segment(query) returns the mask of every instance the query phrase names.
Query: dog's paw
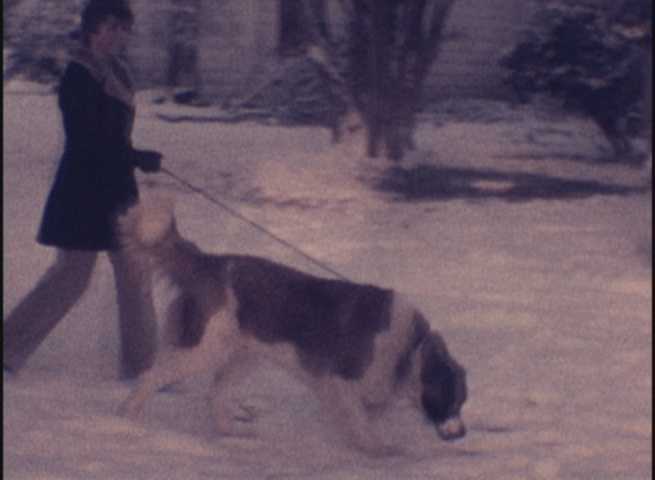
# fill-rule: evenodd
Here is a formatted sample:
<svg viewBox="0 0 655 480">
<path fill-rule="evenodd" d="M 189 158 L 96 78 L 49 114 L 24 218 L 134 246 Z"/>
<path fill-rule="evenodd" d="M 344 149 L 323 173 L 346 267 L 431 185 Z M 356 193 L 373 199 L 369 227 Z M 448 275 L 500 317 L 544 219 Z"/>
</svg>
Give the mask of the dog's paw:
<svg viewBox="0 0 655 480">
<path fill-rule="evenodd" d="M 142 407 L 136 404 L 128 399 L 120 404 L 117 410 L 117 415 L 123 418 L 134 420 L 136 420 L 142 417 L 143 411 Z"/>
<path fill-rule="evenodd" d="M 395 457 L 400 457 L 405 455 L 404 450 L 400 446 L 394 445 L 385 444 L 383 445 L 371 445 L 359 446 L 361 451 L 366 455 L 371 458 L 376 459 L 381 459 Z"/>
<path fill-rule="evenodd" d="M 222 436 L 237 438 L 253 438 L 256 436 L 256 432 L 252 425 L 231 417 L 230 419 L 216 420 L 216 425 L 218 433 Z"/>
<path fill-rule="evenodd" d="M 233 420 L 237 422 L 244 423 L 250 423 L 254 422 L 257 416 L 257 412 L 258 410 L 256 406 L 252 405 L 243 404 L 239 404 L 237 410 L 233 414 Z"/>
<path fill-rule="evenodd" d="M 238 405 L 240 406 L 222 410 L 218 412 L 214 410 L 214 417 L 217 429 L 220 434 L 224 436 L 235 437 L 246 437 L 250 438 L 255 436 L 255 430 L 253 425 L 256 418 L 255 410 L 242 405 Z"/>
<path fill-rule="evenodd" d="M 387 439 L 380 438 L 374 435 L 370 435 L 365 437 L 361 436 L 351 440 L 349 443 L 362 453 L 367 456 L 374 459 L 378 459 L 390 457 L 399 457 L 404 456 L 406 452 L 402 446 L 391 442 Z"/>
</svg>

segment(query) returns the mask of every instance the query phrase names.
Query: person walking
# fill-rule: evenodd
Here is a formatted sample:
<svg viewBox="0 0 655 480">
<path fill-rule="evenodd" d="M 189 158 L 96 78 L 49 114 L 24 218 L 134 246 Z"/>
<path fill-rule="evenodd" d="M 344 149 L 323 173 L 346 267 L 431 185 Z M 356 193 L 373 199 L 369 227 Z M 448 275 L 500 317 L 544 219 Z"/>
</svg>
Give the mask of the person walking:
<svg viewBox="0 0 655 480">
<path fill-rule="evenodd" d="M 74 52 L 60 82 L 58 96 L 65 136 L 65 148 L 46 202 L 37 238 L 38 243 L 57 248 L 56 260 L 36 285 L 5 319 L 3 327 L 3 370 L 16 374 L 47 336 L 80 298 L 88 286 L 99 252 L 106 252 L 113 268 L 117 297 L 121 347 L 120 374 L 121 379 L 133 379 L 152 365 L 156 348 L 156 322 L 149 278 L 132 268 L 122 251 L 115 227 L 116 218 L 138 200 L 138 189 L 134 171 L 136 166 L 145 172 L 157 172 L 160 168 L 162 155 L 157 151 L 135 149 L 130 141 L 135 114 L 134 91 L 129 69 L 121 57 L 133 22 L 133 14 L 126 0 L 89 0 L 81 13 L 81 44 L 79 50 Z"/>
</svg>

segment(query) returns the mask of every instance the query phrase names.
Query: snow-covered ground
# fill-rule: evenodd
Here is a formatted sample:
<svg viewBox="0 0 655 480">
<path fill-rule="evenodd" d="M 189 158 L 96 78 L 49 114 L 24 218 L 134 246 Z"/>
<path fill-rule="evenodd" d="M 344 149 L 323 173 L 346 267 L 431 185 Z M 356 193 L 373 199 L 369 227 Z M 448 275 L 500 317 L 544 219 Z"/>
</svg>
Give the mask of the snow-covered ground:
<svg viewBox="0 0 655 480">
<path fill-rule="evenodd" d="M 347 149 L 333 150 L 326 130 L 246 124 L 166 123 L 155 115 L 171 106 L 153 106 L 143 93 L 134 137 L 136 145 L 163 150 L 167 169 L 224 201 L 351 279 L 395 287 L 411 295 L 445 337 L 454 355 L 468 370 L 470 397 L 463 410 L 469 435 L 452 445 L 441 442 L 419 415 L 402 404 L 382 420 L 387 432 L 406 452 L 400 456 L 373 460 L 345 447 L 309 392 L 280 371 L 263 368 L 234 392 L 234 399 L 256 412 L 254 438 L 220 437 L 214 430 L 206 404 L 207 377 L 187 382 L 173 392 L 157 394 L 141 423 L 120 419 L 114 412 L 130 387 L 116 380 L 117 335 L 111 269 L 103 256 L 88 293 L 42 346 L 17 378 L 3 378 L 3 474 L 10 480 L 221 479 L 555 479 L 651 479 L 652 457 L 652 360 L 651 196 L 627 188 L 644 182 L 638 169 L 593 161 L 604 156 L 606 143 L 591 123 L 545 111 L 478 102 L 424 120 L 417 135 L 419 151 L 410 157 L 403 171 L 386 172 L 375 162 L 352 159 Z M 32 240 L 63 143 L 55 97 L 14 81 L 6 86 L 3 102 L 4 214 L 4 310 L 9 311 L 47 268 L 54 254 Z M 205 249 L 217 252 L 245 252 L 274 258 L 316 274 L 325 274 L 300 256 L 229 215 L 197 193 L 190 192 L 166 174 L 139 177 L 144 185 L 173 193 L 181 231 Z"/>
</svg>

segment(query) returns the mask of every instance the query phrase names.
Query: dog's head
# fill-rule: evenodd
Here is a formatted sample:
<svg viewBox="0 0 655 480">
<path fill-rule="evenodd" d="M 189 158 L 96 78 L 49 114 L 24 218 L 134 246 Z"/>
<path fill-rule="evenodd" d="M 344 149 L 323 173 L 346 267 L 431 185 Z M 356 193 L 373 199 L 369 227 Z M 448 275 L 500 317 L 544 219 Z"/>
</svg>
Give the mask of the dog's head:
<svg viewBox="0 0 655 480">
<path fill-rule="evenodd" d="M 463 437 L 466 433 L 466 429 L 461 417 L 461 409 L 467 397 L 466 372 L 449 354 L 443 341 L 437 334 L 433 333 L 424 340 L 421 351 L 422 357 L 420 376 L 421 382 L 421 403 L 424 411 L 429 420 L 435 424 L 439 436 L 444 440 L 450 441 Z"/>
</svg>

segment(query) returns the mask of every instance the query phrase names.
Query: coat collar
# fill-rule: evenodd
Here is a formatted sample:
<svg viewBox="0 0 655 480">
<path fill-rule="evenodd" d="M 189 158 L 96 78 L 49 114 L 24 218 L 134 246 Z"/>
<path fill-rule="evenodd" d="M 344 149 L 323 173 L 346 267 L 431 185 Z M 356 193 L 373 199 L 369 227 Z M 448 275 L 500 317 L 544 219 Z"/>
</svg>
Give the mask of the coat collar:
<svg viewBox="0 0 655 480">
<path fill-rule="evenodd" d="M 106 59 L 101 59 L 96 56 L 87 48 L 80 48 L 72 54 L 72 61 L 80 64 L 86 68 L 94 78 L 102 85 L 104 92 L 120 101 L 130 108 L 134 108 L 134 90 L 130 72 L 127 64 L 116 56 L 107 57 Z"/>
</svg>

